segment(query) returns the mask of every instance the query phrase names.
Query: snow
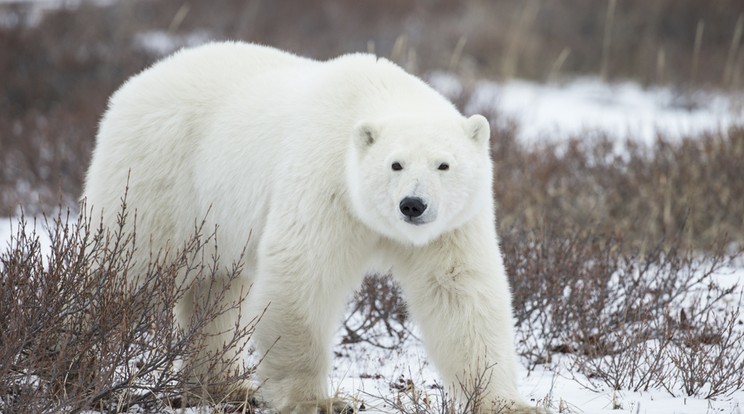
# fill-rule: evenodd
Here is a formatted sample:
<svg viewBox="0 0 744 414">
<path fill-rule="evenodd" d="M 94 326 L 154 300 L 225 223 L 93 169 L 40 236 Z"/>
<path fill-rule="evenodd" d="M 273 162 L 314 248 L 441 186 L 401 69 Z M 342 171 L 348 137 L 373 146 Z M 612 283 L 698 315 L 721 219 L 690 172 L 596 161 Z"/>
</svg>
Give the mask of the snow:
<svg viewBox="0 0 744 414">
<path fill-rule="evenodd" d="M 151 31 L 143 32 L 136 35 L 134 42 L 135 47 L 142 49 L 156 56 L 165 56 L 183 47 L 194 47 L 208 42 L 213 37 L 210 33 L 202 30 L 193 32 L 183 35 L 175 35 L 162 30 Z"/>
<path fill-rule="evenodd" d="M 539 366 L 530 373 L 523 367 L 519 373 L 519 388 L 521 395 L 534 404 L 547 405 L 555 412 L 607 414 L 740 414 L 744 405 L 744 390 L 740 390 L 728 397 L 709 400 L 701 398 L 679 396 L 675 397 L 662 390 L 639 392 L 613 390 L 602 384 L 591 380 L 571 369 L 571 356 L 557 355 L 550 364 Z M 395 412 L 391 407 L 391 401 L 408 401 L 413 392 L 408 387 L 413 386 L 418 394 L 425 396 L 436 406 L 440 393 L 438 376 L 434 367 L 428 360 L 424 347 L 415 329 L 406 337 L 401 346 L 391 350 L 363 343 L 351 344 L 340 344 L 344 332 L 341 328 L 337 331 L 334 362 L 329 378 L 332 392 L 336 395 L 359 404 L 363 403 L 367 413 L 378 414 Z M 720 268 L 711 276 L 711 280 L 723 287 L 738 285 L 740 289 L 744 284 L 744 263 L 736 262 Z M 19 227 L 15 219 L 2 219 L 0 223 L 0 249 L 5 249 Z M 43 245 L 48 248 L 49 240 L 44 230 L 43 221 L 28 222 L 25 227 L 27 232 L 36 230 Z M 741 296 L 739 301 L 726 304 L 731 308 L 742 307 Z M 177 411 L 185 414 L 198 411 L 187 409 Z"/>
<path fill-rule="evenodd" d="M 725 129 L 735 124 L 744 124 L 744 94 L 727 94 L 699 91 L 683 93 L 668 87 L 657 87 L 644 88 L 636 82 L 607 83 L 591 77 L 573 79 L 562 83 L 537 83 L 524 80 L 514 80 L 500 83 L 484 80 L 474 83 L 474 91 L 464 110 L 469 113 L 494 111 L 508 119 L 517 121 L 520 128 L 518 136 L 524 143 L 533 143 L 546 140 L 555 141 L 578 136 L 587 131 L 601 131 L 617 138 L 630 138 L 650 145 L 658 133 L 662 133 L 668 138 L 677 139 L 686 135 Z M 456 97 L 466 89 L 456 77 L 448 73 L 434 72 L 428 79 L 432 86 L 448 97 Z"/>
<path fill-rule="evenodd" d="M 674 397 L 662 390 L 653 390 L 644 392 L 618 391 L 599 386 L 595 389 L 586 388 L 588 384 L 596 385 L 579 373 L 571 372 L 569 358 L 558 356 L 550 366 L 539 366 L 529 374 L 525 368 L 519 372 L 519 389 L 522 396 L 532 403 L 543 406 L 547 400 L 550 409 L 557 413 L 562 406 L 564 413 L 621 414 L 693 414 L 712 413 L 740 414 L 744 403 L 744 391 L 740 390 L 730 397 L 714 400 L 690 397 Z M 339 396 L 358 402 L 363 402 L 367 413 L 378 414 L 394 412 L 387 401 L 399 398 L 406 402 L 405 394 L 390 385 L 399 378 L 412 379 L 414 385 L 431 399 L 436 401 L 439 396 L 439 390 L 431 386 L 439 383 L 435 369 L 428 360 L 423 345 L 418 339 L 410 338 L 400 350 L 392 351 L 361 344 L 336 346 L 336 354 L 349 355 L 335 359 L 330 381 Z"/>
<path fill-rule="evenodd" d="M 48 12 L 61 9 L 68 9 L 73 10 L 79 8 L 83 2 L 89 3 L 99 7 L 103 7 L 110 6 L 119 0 L 0 0 L 0 6 L 12 6 L 9 8 L 0 8 L 0 28 L 10 29 L 15 28 L 22 24 L 27 27 L 35 27 L 39 25 Z"/>
<path fill-rule="evenodd" d="M 41 251 L 44 252 L 44 256 L 51 251 L 51 241 L 49 233 L 46 229 L 47 224 L 43 218 L 27 218 L 25 224 L 23 232 L 29 239 L 36 235 L 40 244 Z M 11 245 L 17 243 L 17 237 L 20 224 L 18 218 L 12 217 L 0 217 L 0 254 L 4 253 Z M 0 263 L 0 270 L 2 270 L 2 263 Z M 53 223 L 48 224 L 53 227 Z"/>
<path fill-rule="evenodd" d="M 529 374 L 524 369 L 520 374 L 519 389 L 521 394 L 532 403 L 542 405 L 547 400 L 551 409 L 556 411 L 561 407 L 568 407 L 571 412 L 606 414 L 642 413 L 675 414 L 688 413 L 737 413 L 744 402 L 744 393 L 740 392 L 732 399 L 716 401 L 697 398 L 672 397 L 664 391 L 634 392 L 601 389 L 597 391 L 588 389 L 581 384 L 590 382 L 585 378 L 581 378 L 581 382 L 577 382 L 572 376 L 582 377 L 578 374 L 572 374 L 566 367 L 541 367 Z M 390 406 L 382 398 L 396 399 L 396 390 L 391 388 L 390 383 L 401 375 L 407 378 L 412 377 L 414 384 L 425 384 L 422 390 L 430 394 L 430 398 L 436 398 L 439 391 L 425 386 L 437 383 L 437 377 L 431 366 L 426 360 L 422 344 L 407 344 L 407 356 L 386 359 L 386 356 L 367 349 L 360 353 L 381 364 L 378 371 L 383 378 L 363 378 L 349 374 L 358 360 L 337 359 L 331 383 L 340 383 L 340 396 L 351 396 L 351 400 L 362 400 L 369 413 L 381 413 L 390 412 Z"/>
<path fill-rule="evenodd" d="M 562 407 L 567 408 L 561 412 L 608 414 L 635 414 L 639 413 L 662 414 L 739 413 L 744 405 L 744 392 L 740 391 L 728 399 L 709 400 L 691 397 L 674 397 L 662 389 L 643 392 L 617 391 L 605 388 L 590 389 L 583 385 L 591 383 L 588 379 L 564 366 L 565 360 L 560 359 L 550 367 L 541 366 L 529 374 L 523 369 L 520 373 L 519 388 L 521 395 L 531 403 L 543 406 L 547 400 L 550 409 L 556 412 Z M 412 379 L 415 384 L 432 399 L 438 398 L 438 390 L 429 386 L 438 383 L 436 372 L 426 359 L 423 345 L 419 342 L 406 344 L 405 355 L 389 355 L 389 351 L 384 351 L 368 347 L 355 352 L 368 360 L 367 367 L 377 367 L 377 371 L 361 370 L 364 378 L 354 374 L 359 366 L 366 366 L 357 358 L 337 358 L 331 380 L 331 384 L 340 384 L 339 394 L 355 401 L 361 400 L 369 413 L 388 413 L 392 411 L 383 399 L 394 400 L 399 392 L 389 384 L 401 376 Z M 370 372 L 379 373 L 379 377 L 370 377 Z"/>
</svg>

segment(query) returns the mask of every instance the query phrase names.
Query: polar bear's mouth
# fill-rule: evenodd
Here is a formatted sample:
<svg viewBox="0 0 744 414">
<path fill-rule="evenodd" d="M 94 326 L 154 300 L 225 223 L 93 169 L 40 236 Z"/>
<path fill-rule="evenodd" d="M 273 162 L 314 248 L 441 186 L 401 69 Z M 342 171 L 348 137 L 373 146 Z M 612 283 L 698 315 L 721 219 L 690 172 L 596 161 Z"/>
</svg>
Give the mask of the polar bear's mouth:
<svg viewBox="0 0 744 414">
<path fill-rule="evenodd" d="M 404 217 L 403 219 L 406 223 L 416 225 L 423 225 L 429 223 L 429 221 L 423 218 L 419 217 L 414 218 L 408 217 Z"/>
</svg>

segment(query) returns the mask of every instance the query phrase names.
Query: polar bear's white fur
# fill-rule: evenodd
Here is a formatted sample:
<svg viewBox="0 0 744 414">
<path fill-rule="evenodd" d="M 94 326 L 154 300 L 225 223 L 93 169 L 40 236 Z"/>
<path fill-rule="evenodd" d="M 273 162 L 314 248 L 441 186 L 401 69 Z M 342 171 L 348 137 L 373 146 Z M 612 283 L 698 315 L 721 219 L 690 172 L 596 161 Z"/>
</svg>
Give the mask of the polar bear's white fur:
<svg viewBox="0 0 744 414">
<path fill-rule="evenodd" d="M 192 235 L 195 223 L 207 217 L 207 229 L 216 225 L 220 259 L 226 268 L 245 251 L 243 276 L 235 294 L 253 284 L 245 316 L 269 305 L 252 338 L 260 355 L 266 354 L 258 372 L 265 398 L 283 413 L 306 413 L 329 402 L 328 378 L 333 334 L 349 294 L 369 271 L 392 271 L 408 299 L 409 311 L 422 330 L 428 352 L 447 385 L 468 384 L 488 366 L 490 374 L 484 394 L 487 400 L 510 403 L 513 412 L 535 412 L 518 397 L 510 292 L 495 231 L 488 121 L 479 114 L 465 119 L 453 105 L 417 78 L 387 60 L 364 54 L 351 54 L 321 63 L 270 48 L 243 43 L 217 43 L 178 52 L 129 80 L 113 97 L 102 121 L 83 196 L 107 226 L 114 226 L 127 181 L 129 210 L 136 209 L 138 240 L 150 242 L 150 248 L 140 248 L 139 264 L 145 262 L 150 251 L 179 245 Z M 215 336 L 211 348 L 219 348 L 239 316 L 235 313 L 215 322 L 211 332 L 228 332 Z M 178 323 L 189 323 L 194 306 L 186 299 L 176 307 Z"/>
</svg>

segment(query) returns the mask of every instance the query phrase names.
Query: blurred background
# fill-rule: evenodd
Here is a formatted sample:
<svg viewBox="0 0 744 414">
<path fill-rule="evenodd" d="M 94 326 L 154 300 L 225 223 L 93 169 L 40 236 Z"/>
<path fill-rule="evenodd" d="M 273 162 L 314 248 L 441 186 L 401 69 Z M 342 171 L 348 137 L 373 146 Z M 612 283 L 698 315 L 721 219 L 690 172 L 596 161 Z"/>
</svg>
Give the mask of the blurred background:
<svg viewBox="0 0 744 414">
<path fill-rule="evenodd" d="M 744 86 L 744 53 L 741 46 L 744 21 L 744 3 L 740 0 L 469 0 L 364 0 L 360 1 L 326 0 L 216 0 L 207 2 L 164 0 L 48 0 L 26 1 L 0 0 L 0 216 L 19 215 L 19 206 L 34 214 L 50 206 L 75 204 L 93 144 L 98 119 L 105 109 L 107 97 L 126 79 L 174 50 L 215 40 L 231 39 L 262 43 L 320 59 L 356 51 L 368 51 L 389 58 L 427 79 L 434 71 L 458 82 L 458 88 L 483 79 L 504 82 L 517 78 L 538 82 L 560 82 L 584 75 L 611 82 L 632 80 L 643 88 L 665 84 L 679 96 L 688 96 L 692 91 L 707 90 L 730 93 Z M 679 104 L 693 110 L 700 102 L 684 98 Z M 447 82 L 438 82 L 439 87 L 447 89 Z"/>
</svg>

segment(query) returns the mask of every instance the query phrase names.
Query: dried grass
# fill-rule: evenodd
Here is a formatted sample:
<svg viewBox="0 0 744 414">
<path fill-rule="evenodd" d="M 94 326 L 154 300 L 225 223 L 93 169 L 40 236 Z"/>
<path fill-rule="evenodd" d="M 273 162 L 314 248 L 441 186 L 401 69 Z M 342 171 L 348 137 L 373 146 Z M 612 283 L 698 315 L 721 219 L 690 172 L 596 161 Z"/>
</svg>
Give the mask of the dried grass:
<svg viewBox="0 0 744 414">
<path fill-rule="evenodd" d="M 84 215 L 74 217 L 59 215 L 46 224 L 50 242 L 49 251 L 42 247 L 41 238 L 21 216 L 17 231 L 4 251 L 0 252 L 0 315 L 0 329 L 3 333 L 0 343 L 0 413 L 49 413 L 86 411 L 125 412 L 136 407 L 152 412 L 194 404 L 224 408 L 232 405 L 211 398 L 208 390 L 228 388 L 252 377 L 253 367 L 247 367 L 241 372 L 225 373 L 207 368 L 223 366 L 231 356 L 230 348 L 251 335 L 253 326 L 237 327 L 222 349 L 199 357 L 208 337 L 202 330 L 212 320 L 238 307 L 240 303 L 219 303 L 231 284 L 214 285 L 210 302 L 202 304 L 189 326 L 177 327 L 172 316 L 174 304 L 181 299 L 193 283 L 209 285 L 216 267 L 204 247 L 212 236 L 199 230 L 178 252 L 161 252 L 152 257 L 147 273 L 130 276 L 136 235 L 123 233 L 126 212 L 120 216 L 120 226 L 111 233 L 91 225 Z M 192 383 L 190 369 L 215 373 Z M 179 282 L 185 273 L 194 277 L 194 282 Z M 237 266 L 230 276 L 233 281 L 240 273 Z"/>
</svg>

